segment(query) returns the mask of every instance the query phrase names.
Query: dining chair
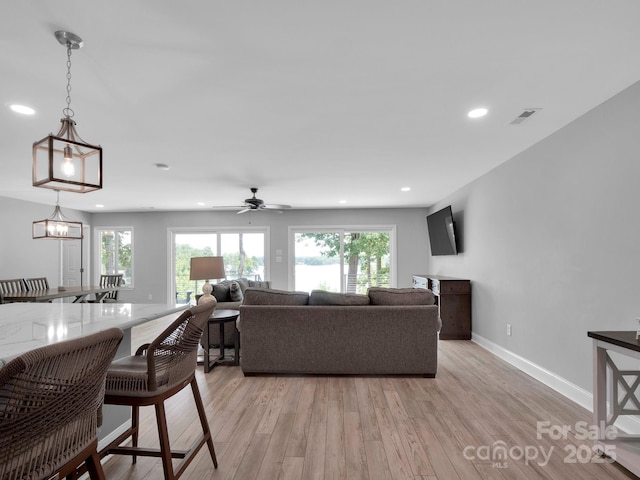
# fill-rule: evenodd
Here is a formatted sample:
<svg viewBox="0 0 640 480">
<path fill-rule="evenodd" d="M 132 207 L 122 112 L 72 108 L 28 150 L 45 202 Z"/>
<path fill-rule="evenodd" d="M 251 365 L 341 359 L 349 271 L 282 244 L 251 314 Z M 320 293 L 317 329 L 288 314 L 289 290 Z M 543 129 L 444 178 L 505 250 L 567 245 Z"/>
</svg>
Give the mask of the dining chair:
<svg viewBox="0 0 640 480">
<path fill-rule="evenodd" d="M 106 372 L 114 357 L 124 334 L 120 329 L 112 328 L 97 333 L 31 350 L 11 360 L 0 369 L 0 476 L 3 480 L 24 479 L 46 479 L 57 473 L 60 479 L 74 474 L 80 465 L 85 464 L 92 479 L 104 479 L 104 474 L 97 451 L 97 433 L 99 413 L 103 401 Z"/>
<path fill-rule="evenodd" d="M 165 479 L 170 480 L 179 478 L 202 447 L 207 444 L 215 469 L 218 465 L 212 438 L 195 375 L 198 345 L 203 331 L 214 308 L 212 302 L 197 306 L 185 311 L 175 320 L 153 341 L 138 348 L 135 355 L 114 361 L 108 371 L 106 381 L 105 404 L 126 405 L 132 407 L 132 418 L 131 427 L 99 452 L 101 457 L 110 454 L 131 455 L 135 464 L 137 455 L 144 456 L 161 457 Z M 169 439 L 164 402 L 187 386 L 191 386 L 196 408 L 202 428 L 202 432 L 187 451 L 171 450 Z M 151 449 L 138 446 L 139 424 L 139 406 L 155 406 L 156 420 L 159 436 L 160 449 Z M 183 459 L 174 469 L 172 458 Z M 131 446 L 120 445 L 131 437 Z"/>
<path fill-rule="evenodd" d="M 27 286 L 24 279 L 8 279 L 6 280 L 0 280 L 0 292 L 6 295 L 6 294 L 18 292 L 27 290 Z"/>
<path fill-rule="evenodd" d="M 50 289 L 48 281 L 46 277 L 40 277 L 36 278 L 28 278 L 24 280 L 28 290 L 32 291 L 37 290 L 46 290 Z"/>
<path fill-rule="evenodd" d="M 119 286 L 122 284 L 123 274 L 108 274 L 106 275 L 100 275 L 100 287 L 106 287 Z M 103 297 L 102 302 L 117 302 L 118 296 L 118 289 L 110 291 Z"/>
</svg>

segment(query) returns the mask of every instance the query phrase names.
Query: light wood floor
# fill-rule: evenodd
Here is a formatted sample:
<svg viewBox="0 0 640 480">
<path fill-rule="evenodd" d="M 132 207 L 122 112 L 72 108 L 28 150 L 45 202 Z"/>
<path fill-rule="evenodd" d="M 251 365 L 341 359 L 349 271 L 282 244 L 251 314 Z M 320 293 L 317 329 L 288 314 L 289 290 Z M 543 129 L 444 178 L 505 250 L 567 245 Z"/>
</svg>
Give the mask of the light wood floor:
<svg viewBox="0 0 640 480">
<path fill-rule="evenodd" d="M 279 479 L 422 479 L 569 479 L 592 480 L 636 478 L 615 465 L 604 463 L 581 463 L 592 442 L 579 440 L 571 434 L 565 439 L 554 441 L 547 435 L 537 438 L 537 422 L 574 426 L 580 421 L 591 423 L 590 413 L 469 341 L 440 341 L 438 374 L 435 379 L 404 377 L 244 377 L 239 367 L 216 367 L 206 376 L 199 366 L 197 377 L 214 437 L 219 466 L 215 471 L 205 447 L 181 478 L 198 479 L 274 480 Z M 174 447 L 187 447 L 200 430 L 191 393 L 188 387 L 167 403 L 170 434 Z M 129 457 L 114 456 L 106 460 L 105 471 L 108 479 L 162 479 L 161 460 L 141 457 L 134 466 Z M 153 409 L 144 408 L 140 445 L 158 445 Z M 509 453 L 506 461 L 495 463 L 484 458 L 504 445 Z M 152 325 L 134 332 L 134 346 L 152 337 Z M 539 456 L 528 462 L 518 456 L 526 450 Z M 550 461 L 545 464 L 542 454 L 550 452 Z"/>
</svg>

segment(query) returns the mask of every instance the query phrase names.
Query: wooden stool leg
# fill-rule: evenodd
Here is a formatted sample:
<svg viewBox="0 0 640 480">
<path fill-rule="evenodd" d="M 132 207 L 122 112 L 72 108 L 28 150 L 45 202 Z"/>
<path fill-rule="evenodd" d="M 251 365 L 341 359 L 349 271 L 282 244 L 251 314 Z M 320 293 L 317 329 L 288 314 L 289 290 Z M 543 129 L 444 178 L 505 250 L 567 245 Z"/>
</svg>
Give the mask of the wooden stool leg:
<svg viewBox="0 0 640 480">
<path fill-rule="evenodd" d="M 139 406 L 132 406 L 132 444 L 133 448 L 138 446 L 139 427 Z M 137 455 L 134 453 L 132 456 L 132 463 L 136 464 L 137 460 Z"/>
<path fill-rule="evenodd" d="M 94 451 L 86 461 L 87 468 L 91 479 L 94 480 L 106 480 L 106 479 L 100 460 L 99 456 L 97 451 Z"/>
<path fill-rule="evenodd" d="M 213 442 L 203 403 L 201 397 L 195 376 L 191 382 L 191 386 L 193 394 L 203 431 L 204 437 L 206 440 L 215 469 L 218 465 Z"/>
<path fill-rule="evenodd" d="M 160 402 L 155 405 L 160 447 L 165 480 L 171 480 L 175 479 L 173 468 L 171 452 L 166 418 L 166 414 L 164 406 L 164 402 Z"/>
</svg>

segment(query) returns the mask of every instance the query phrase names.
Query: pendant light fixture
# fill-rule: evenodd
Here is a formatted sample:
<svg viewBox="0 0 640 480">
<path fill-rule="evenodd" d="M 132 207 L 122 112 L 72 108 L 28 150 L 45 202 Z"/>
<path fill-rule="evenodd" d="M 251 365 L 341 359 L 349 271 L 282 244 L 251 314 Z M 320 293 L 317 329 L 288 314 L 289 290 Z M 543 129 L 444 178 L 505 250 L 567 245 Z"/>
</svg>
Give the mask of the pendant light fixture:
<svg viewBox="0 0 640 480">
<path fill-rule="evenodd" d="M 86 143 L 78 134 L 75 128 L 76 124 L 73 119 L 74 113 L 70 106 L 71 102 L 71 54 L 72 50 L 81 48 L 83 44 L 82 39 L 73 33 L 58 30 L 55 35 L 59 43 L 67 47 L 67 87 L 66 108 L 64 108 L 61 128 L 56 135 L 51 134 L 33 144 L 33 186 L 79 193 L 84 193 L 102 189 L 102 147 Z"/>
<path fill-rule="evenodd" d="M 52 215 L 46 219 L 33 222 L 32 233 L 32 239 L 38 239 L 45 238 L 49 239 L 70 240 L 83 239 L 83 226 L 81 222 L 76 222 L 68 220 L 62 213 L 59 204 L 59 191 L 56 189 L 57 197 L 56 205 Z"/>
</svg>

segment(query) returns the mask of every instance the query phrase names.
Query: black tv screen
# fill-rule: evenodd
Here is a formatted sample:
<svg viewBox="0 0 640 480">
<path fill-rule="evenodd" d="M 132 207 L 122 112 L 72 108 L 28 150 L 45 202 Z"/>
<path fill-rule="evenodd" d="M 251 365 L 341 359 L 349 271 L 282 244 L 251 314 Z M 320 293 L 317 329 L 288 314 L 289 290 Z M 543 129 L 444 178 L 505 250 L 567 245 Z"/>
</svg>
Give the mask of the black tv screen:
<svg viewBox="0 0 640 480">
<path fill-rule="evenodd" d="M 451 206 L 448 206 L 426 217 L 431 250 L 431 255 L 457 255 L 457 251 L 454 225 Z"/>
</svg>

